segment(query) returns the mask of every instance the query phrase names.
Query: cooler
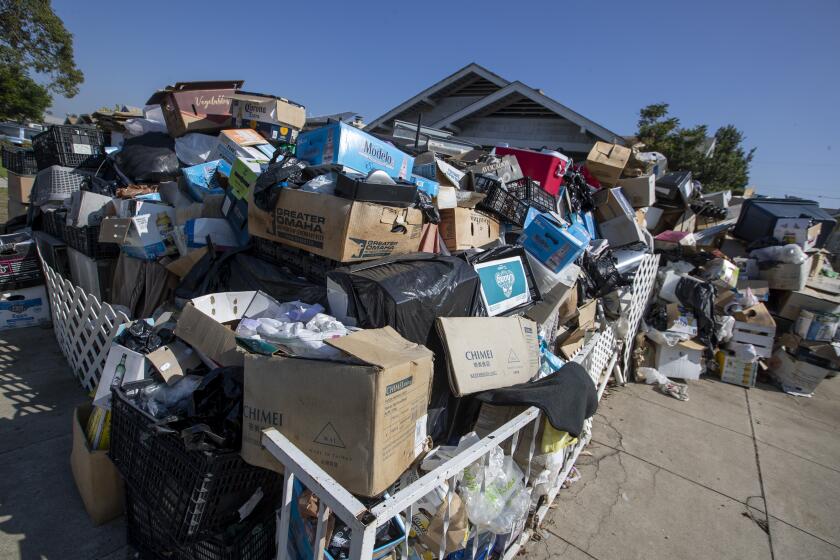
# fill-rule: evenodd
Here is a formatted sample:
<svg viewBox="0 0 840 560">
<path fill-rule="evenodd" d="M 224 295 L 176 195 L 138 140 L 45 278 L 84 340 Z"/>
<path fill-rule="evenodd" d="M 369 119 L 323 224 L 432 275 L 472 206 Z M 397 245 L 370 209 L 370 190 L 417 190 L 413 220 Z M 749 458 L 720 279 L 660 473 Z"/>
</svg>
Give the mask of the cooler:
<svg viewBox="0 0 840 560">
<path fill-rule="evenodd" d="M 495 153 L 500 156 L 505 155 L 511 155 L 515 156 L 524 175 L 539 182 L 543 190 L 556 196 L 562 184 L 565 172 L 571 160 L 557 152 L 545 153 L 529 150 L 505 147 L 495 147 Z"/>
</svg>

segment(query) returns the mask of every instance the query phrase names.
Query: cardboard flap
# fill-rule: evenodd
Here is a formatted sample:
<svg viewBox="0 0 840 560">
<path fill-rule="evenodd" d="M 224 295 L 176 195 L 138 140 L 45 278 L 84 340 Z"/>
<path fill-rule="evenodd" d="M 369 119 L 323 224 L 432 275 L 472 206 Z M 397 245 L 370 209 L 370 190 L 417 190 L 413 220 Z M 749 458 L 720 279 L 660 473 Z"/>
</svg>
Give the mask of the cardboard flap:
<svg viewBox="0 0 840 560">
<path fill-rule="evenodd" d="M 121 244 L 125 243 L 131 231 L 133 222 L 131 218 L 104 218 L 101 223 L 98 241 L 101 243 L 114 243 Z"/>
<path fill-rule="evenodd" d="M 171 344 L 162 346 L 156 350 L 146 355 L 146 357 L 152 364 L 167 384 L 169 385 L 173 384 L 179 380 L 189 371 L 199 366 L 201 361 L 196 352 L 183 342 L 176 341 Z"/>
<path fill-rule="evenodd" d="M 771 315 L 762 303 L 757 304 L 740 312 L 733 313 L 733 317 L 738 321 L 753 325 L 771 327 L 775 327 L 776 325 Z"/>
<path fill-rule="evenodd" d="M 209 316 L 219 323 L 225 323 L 236 320 L 241 319 L 247 309 L 257 293 L 253 291 L 246 291 L 242 292 L 226 292 L 211 294 L 192 299 L 190 302 L 196 309 Z"/>
<path fill-rule="evenodd" d="M 219 138 L 226 137 L 236 144 L 244 147 L 261 145 L 267 142 L 264 137 L 253 129 L 230 129 L 222 131 Z"/>
<path fill-rule="evenodd" d="M 685 341 L 678 342 L 678 346 L 682 347 L 689 350 L 701 351 L 705 350 L 705 346 L 693 340 L 689 340 Z"/>
<path fill-rule="evenodd" d="M 387 326 L 380 329 L 368 329 L 358 331 L 343 337 L 325 340 L 326 343 L 369 364 L 385 368 L 393 367 L 409 361 L 416 361 L 431 357 L 433 353 L 425 347 L 411 342 L 403 338 L 392 328 Z"/>
</svg>

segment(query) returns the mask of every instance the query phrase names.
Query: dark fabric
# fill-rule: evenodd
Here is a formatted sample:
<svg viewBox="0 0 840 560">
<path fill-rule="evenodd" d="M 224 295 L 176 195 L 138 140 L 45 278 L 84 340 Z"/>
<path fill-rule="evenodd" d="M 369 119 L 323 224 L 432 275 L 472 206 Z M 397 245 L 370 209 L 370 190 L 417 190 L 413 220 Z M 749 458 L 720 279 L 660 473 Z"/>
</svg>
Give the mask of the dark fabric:
<svg viewBox="0 0 840 560">
<path fill-rule="evenodd" d="M 550 423 L 555 429 L 567 432 L 577 438 L 582 432 L 584 420 L 595 414 L 598 405 L 596 388 L 590 376 L 582 366 L 575 362 L 569 362 L 553 374 L 534 382 L 524 383 L 505 388 L 484 391 L 474 395 L 475 399 L 490 405 L 535 406 L 541 409 Z"/>
<path fill-rule="evenodd" d="M 157 262 L 140 260 L 121 253 L 117 262 L 112 283 L 111 299 L 110 303 L 124 306 L 128 309 L 130 318 L 144 318 L 151 317 L 156 309 L 172 299 L 178 278 Z"/>
</svg>

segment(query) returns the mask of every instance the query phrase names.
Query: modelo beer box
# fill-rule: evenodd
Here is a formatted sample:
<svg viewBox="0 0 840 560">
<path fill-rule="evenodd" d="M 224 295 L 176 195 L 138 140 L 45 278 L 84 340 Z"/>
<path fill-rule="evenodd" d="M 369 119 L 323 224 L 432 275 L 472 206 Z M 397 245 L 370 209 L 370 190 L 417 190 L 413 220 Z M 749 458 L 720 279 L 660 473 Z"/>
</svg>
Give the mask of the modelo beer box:
<svg viewBox="0 0 840 560">
<path fill-rule="evenodd" d="M 231 97 L 242 85 L 244 81 L 179 82 L 156 92 L 147 100 L 146 105 L 160 105 L 162 110 L 169 134 L 175 138 L 190 132 L 217 132 L 231 126 Z"/>
<path fill-rule="evenodd" d="M 354 127 L 341 122 L 333 124 L 300 134 L 297 141 L 296 156 L 312 165 L 331 163 L 343 165 L 365 174 L 375 170 L 385 171 L 390 177 L 408 179 L 414 166 L 414 158 L 402 152 L 392 145 L 378 139 Z"/>
<path fill-rule="evenodd" d="M 232 125 L 237 128 L 250 128 L 255 130 L 270 141 L 292 143 L 296 140 L 299 132 L 304 126 L 306 118 L 304 106 L 284 98 L 261 94 L 240 91 L 231 96 L 232 101 L 231 105 Z"/>
</svg>

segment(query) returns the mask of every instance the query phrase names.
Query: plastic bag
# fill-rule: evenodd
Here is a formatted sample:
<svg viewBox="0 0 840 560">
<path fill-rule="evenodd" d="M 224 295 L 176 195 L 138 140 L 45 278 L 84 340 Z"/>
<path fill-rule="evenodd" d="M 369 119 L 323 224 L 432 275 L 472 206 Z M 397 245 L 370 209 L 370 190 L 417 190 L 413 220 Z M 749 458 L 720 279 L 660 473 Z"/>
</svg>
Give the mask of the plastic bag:
<svg viewBox="0 0 840 560">
<path fill-rule="evenodd" d="M 274 161 L 282 152 L 278 149 L 268 167 L 256 180 L 253 192 L 253 199 L 256 206 L 263 211 L 269 212 L 273 210 L 279 197 L 279 190 L 287 186 L 291 183 L 299 184 L 303 182 L 302 171 L 308 164 L 286 153 L 281 161 Z"/>
<path fill-rule="evenodd" d="M 717 330 L 717 339 L 722 342 L 732 338 L 735 322 L 734 317 L 727 315 L 725 316 L 716 316 L 718 325 Z"/>
<path fill-rule="evenodd" d="M 712 352 L 717 345 L 717 325 L 714 313 L 714 307 L 716 295 L 716 290 L 714 284 L 700 282 L 691 277 L 684 277 L 678 282 L 675 292 L 677 297 L 682 305 L 690 309 L 696 318 L 698 326 L 698 339 Z"/>
<path fill-rule="evenodd" d="M 688 401 L 687 386 L 675 383 L 654 368 L 644 367 L 637 368 L 637 373 L 645 378 L 647 384 L 652 385 L 656 385 L 660 392 L 682 401 Z"/>
<path fill-rule="evenodd" d="M 188 403 L 186 419 L 190 426 L 182 431 L 182 436 L 188 449 L 222 449 L 239 450 L 241 446 L 242 428 L 242 412 L 244 385 L 243 367 L 227 367 L 212 370 L 201 378 Z"/>
<path fill-rule="evenodd" d="M 148 133 L 161 133 L 168 134 L 168 130 L 166 124 L 163 122 L 162 113 L 160 121 L 144 118 L 127 119 L 124 124 L 126 139 L 141 136 Z"/>
<path fill-rule="evenodd" d="M 584 253 L 581 259 L 581 267 L 585 274 L 581 278 L 588 297 L 597 298 L 615 290 L 616 288 L 629 285 L 628 280 L 619 273 L 616 265 L 616 261 L 609 249 L 596 258 L 587 253 Z"/>
<path fill-rule="evenodd" d="M 206 162 L 211 152 L 218 142 L 217 137 L 209 135 L 197 133 L 189 133 L 175 139 L 175 149 L 178 159 L 186 165 L 191 166 L 200 164 Z"/>
<path fill-rule="evenodd" d="M 760 269 L 763 263 L 774 263 L 778 262 L 797 265 L 805 262 L 807 257 L 800 247 L 794 244 L 787 244 L 789 245 L 768 247 L 754 250 L 750 253 L 750 257 L 758 260 Z"/>
<path fill-rule="evenodd" d="M 317 176 L 303 184 L 300 190 L 310 192 L 333 195 L 335 191 L 337 179 L 337 173 L 332 172 Z"/>
<path fill-rule="evenodd" d="M 488 453 L 486 466 L 482 466 L 482 461 L 478 461 L 464 470 L 460 493 L 465 504 L 470 521 L 476 525 L 478 531 L 487 530 L 496 534 L 504 534 L 512 532 L 514 528 L 527 514 L 530 502 L 530 496 L 523 483 L 524 474 L 511 458 L 506 456 L 500 446 L 496 446 Z"/>
<path fill-rule="evenodd" d="M 164 418 L 171 415 L 182 416 L 186 414 L 189 406 L 189 400 L 196 388 L 201 384 L 203 377 L 194 375 L 186 375 L 171 386 L 163 383 L 152 386 L 145 391 L 147 411 L 157 418 Z"/>
<path fill-rule="evenodd" d="M 174 141 L 168 134 L 161 132 L 151 132 L 139 136 L 126 139 L 121 150 L 116 153 L 113 158 L 116 165 L 123 174 L 133 182 L 160 182 L 176 179 L 179 173 L 180 165 L 174 150 L 175 146 Z"/>
</svg>

